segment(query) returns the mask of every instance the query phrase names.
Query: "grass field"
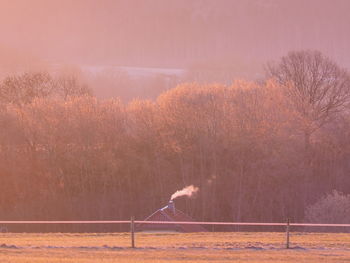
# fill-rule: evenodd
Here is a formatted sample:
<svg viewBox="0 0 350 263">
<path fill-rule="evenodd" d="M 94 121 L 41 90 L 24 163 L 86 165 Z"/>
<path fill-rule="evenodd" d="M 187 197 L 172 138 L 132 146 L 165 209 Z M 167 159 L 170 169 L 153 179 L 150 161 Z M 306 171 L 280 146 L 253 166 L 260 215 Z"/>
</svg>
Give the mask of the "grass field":
<svg viewBox="0 0 350 263">
<path fill-rule="evenodd" d="M 136 262 L 174 262 L 202 262 L 299 262 L 350 262 L 350 234 L 296 233 L 291 233 L 291 249 L 285 249 L 285 233 L 277 233 L 235 232 L 231 233 L 199 233 L 187 234 L 165 233 L 152 234 L 136 233 L 136 249 L 130 249 L 130 233 L 88 234 L 52 233 L 48 234 L 22 234 L 0 233 L 0 262 L 23 263 L 41 263 L 45 262 L 54 263 L 62 262 L 67 263 L 89 263 L 102 262 L 106 263 L 115 262 L 127 263 Z"/>
</svg>

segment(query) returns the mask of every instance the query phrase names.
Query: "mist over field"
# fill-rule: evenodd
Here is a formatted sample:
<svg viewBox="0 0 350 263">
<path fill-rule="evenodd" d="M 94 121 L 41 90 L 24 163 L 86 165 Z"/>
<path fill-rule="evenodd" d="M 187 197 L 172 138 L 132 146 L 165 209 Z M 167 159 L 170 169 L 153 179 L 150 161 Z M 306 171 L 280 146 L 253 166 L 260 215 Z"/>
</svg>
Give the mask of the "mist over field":
<svg viewBox="0 0 350 263">
<path fill-rule="evenodd" d="M 183 81 L 223 82 L 229 84 L 236 78 L 260 79 L 263 75 L 263 64 L 270 60 L 276 59 L 292 50 L 309 49 L 318 50 L 331 57 L 342 66 L 350 68 L 350 58 L 347 50 L 350 43 L 350 36 L 348 32 L 350 3 L 346 0 L 299 0 L 293 1 L 281 0 L 179 0 L 175 1 L 165 0 L 104 0 L 100 1 L 90 0 L 60 1 L 48 0 L 0 0 L 0 29 L 1 33 L 0 50 L 0 70 L 7 72 L 32 68 L 43 68 L 55 65 L 70 65 L 90 73 L 92 67 L 102 67 L 104 72 L 117 71 L 120 85 L 124 85 L 123 90 L 110 83 L 110 77 L 102 76 L 106 83 L 98 85 L 92 81 L 96 95 L 104 97 L 121 96 L 128 100 L 138 96 L 145 97 L 158 95 L 159 91 Z M 152 74 L 146 80 L 157 84 L 159 88 L 144 88 L 133 80 L 131 87 L 125 84 L 130 76 L 123 70 L 117 70 L 115 66 L 150 68 L 167 68 L 184 70 L 189 74 L 182 74 L 180 78 L 172 73 L 168 74 Z"/>
<path fill-rule="evenodd" d="M 174 199 L 177 207 L 197 220 L 206 221 L 283 222 L 288 218 L 296 222 L 329 223 L 350 223 L 350 75 L 349 0 L 97 0 L 0 0 L 0 217 L 9 220 L 74 220 L 144 218 Z M 46 227 L 16 226 L 15 230 L 50 231 Z M 89 226 L 83 230 L 109 230 L 109 228 Z"/>
</svg>

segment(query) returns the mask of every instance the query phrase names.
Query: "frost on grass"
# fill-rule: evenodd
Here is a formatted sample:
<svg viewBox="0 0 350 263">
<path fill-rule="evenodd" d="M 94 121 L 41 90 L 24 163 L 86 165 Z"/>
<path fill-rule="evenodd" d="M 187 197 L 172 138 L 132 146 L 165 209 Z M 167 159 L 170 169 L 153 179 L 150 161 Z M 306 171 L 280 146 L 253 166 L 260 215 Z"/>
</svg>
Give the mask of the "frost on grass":
<svg viewBox="0 0 350 263">
<path fill-rule="evenodd" d="M 0 247 L 0 248 L 13 249 L 17 249 L 22 248 L 14 245 L 1 244 Z"/>
<path fill-rule="evenodd" d="M 16 249 L 21 250 L 32 249 L 65 250 L 69 251 L 74 250 L 104 251 L 136 250 L 144 250 L 173 251 L 179 250 L 184 251 L 197 251 L 195 250 L 204 251 L 226 251 L 230 250 L 239 251 L 249 250 L 260 251 L 285 250 L 287 250 L 283 247 L 273 246 L 257 246 L 253 245 L 239 246 L 227 246 L 223 247 L 213 246 L 159 246 L 156 247 L 152 246 L 142 246 L 134 248 L 117 246 L 110 246 L 106 245 L 98 246 L 55 246 L 51 245 L 31 246 L 20 246 L 4 244 L 0 244 L 0 249 Z M 332 251 L 337 250 L 350 251 L 350 249 L 344 248 L 315 247 L 309 248 L 304 247 L 300 246 L 289 247 L 290 250 L 319 251 Z"/>
</svg>

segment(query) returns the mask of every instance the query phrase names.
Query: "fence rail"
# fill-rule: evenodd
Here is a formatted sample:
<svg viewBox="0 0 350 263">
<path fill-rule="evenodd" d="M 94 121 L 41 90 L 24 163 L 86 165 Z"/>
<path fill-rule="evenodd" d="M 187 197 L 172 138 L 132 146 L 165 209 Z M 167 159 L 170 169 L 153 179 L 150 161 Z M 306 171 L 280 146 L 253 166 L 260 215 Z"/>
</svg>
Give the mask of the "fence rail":
<svg viewBox="0 0 350 263">
<path fill-rule="evenodd" d="M 134 220 L 134 216 L 129 220 L 99 220 L 67 221 L 33 221 L 29 220 L 25 221 L 0 221 L 0 224 L 130 224 L 131 242 L 131 247 L 135 249 L 135 224 L 175 224 L 179 225 L 183 224 L 190 225 L 207 225 L 230 226 L 282 226 L 286 227 L 286 247 L 288 250 L 290 243 L 290 227 L 294 226 L 301 227 L 350 227 L 350 224 L 324 224 L 314 223 L 316 224 L 308 223 L 290 223 L 289 218 L 286 223 L 270 223 L 248 222 L 199 222 L 177 221 L 146 221 Z"/>
<path fill-rule="evenodd" d="M 146 221 L 134 220 L 134 224 L 176 224 L 199 225 L 214 225 L 237 226 L 286 226 L 287 223 L 270 223 L 248 222 L 199 222 L 177 221 Z M 132 220 L 99 220 L 67 221 L 46 221 L 42 220 L 36 221 L 29 220 L 25 221 L 0 221 L 0 224 L 130 224 Z M 294 226 L 317 227 L 350 227 L 350 224 L 321 224 L 317 223 L 313 224 L 314 223 L 289 223 L 290 226 Z"/>
</svg>

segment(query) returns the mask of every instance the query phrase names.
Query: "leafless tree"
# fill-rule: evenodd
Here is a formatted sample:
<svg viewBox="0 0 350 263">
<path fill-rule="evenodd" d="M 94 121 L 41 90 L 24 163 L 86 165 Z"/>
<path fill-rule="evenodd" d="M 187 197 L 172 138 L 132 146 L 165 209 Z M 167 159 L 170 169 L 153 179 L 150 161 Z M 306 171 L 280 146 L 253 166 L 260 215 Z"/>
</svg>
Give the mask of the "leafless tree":
<svg viewBox="0 0 350 263">
<path fill-rule="evenodd" d="M 19 75 L 9 76 L 3 80 L 0 84 L 0 98 L 1 102 L 6 103 L 12 103 L 18 105 L 29 103 L 34 99 L 41 97 L 41 98 L 46 97 L 52 94 L 53 90 L 53 81 L 51 77 L 48 73 L 42 72 L 36 73 L 26 73 Z"/>
<path fill-rule="evenodd" d="M 89 95 L 93 94 L 89 87 L 85 84 L 78 80 L 78 78 L 73 75 L 63 75 L 65 76 L 61 76 L 56 79 L 55 80 L 55 90 L 61 98 L 62 97 L 65 101 L 68 97 L 72 96 L 74 97 L 79 96 L 85 95 Z"/>
<path fill-rule="evenodd" d="M 349 73 L 319 51 L 313 51 L 307 50 L 305 51 L 292 51 L 275 63 L 270 63 L 266 68 L 267 77 L 275 79 L 281 86 L 285 88 L 286 94 L 290 99 L 296 110 L 301 116 L 305 122 L 304 130 L 305 134 L 306 148 L 309 143 L 309 137 L 313 132 L 331 120 L 337 112 L 341 110 L 343 106 L 350 102 L 350 77 Z"/>
<path fill-rule="evenodd" d="M 79 81 L 77 77 L 73 75 L 66 75 L 55 78 L 46 72 L 36 72 L 32 73 L 26 73 L 19 75 L 7 76 L 0 84 L 0 102 L 5 103 L 11 103 L 19 106 L 30 103 L 37 98 L 46 98 L 55 96 L 66 100 L 70 97 L 77 97 L 85 95 L 91 95 L 92 92 L 88 86 Z"/>
</svg>

